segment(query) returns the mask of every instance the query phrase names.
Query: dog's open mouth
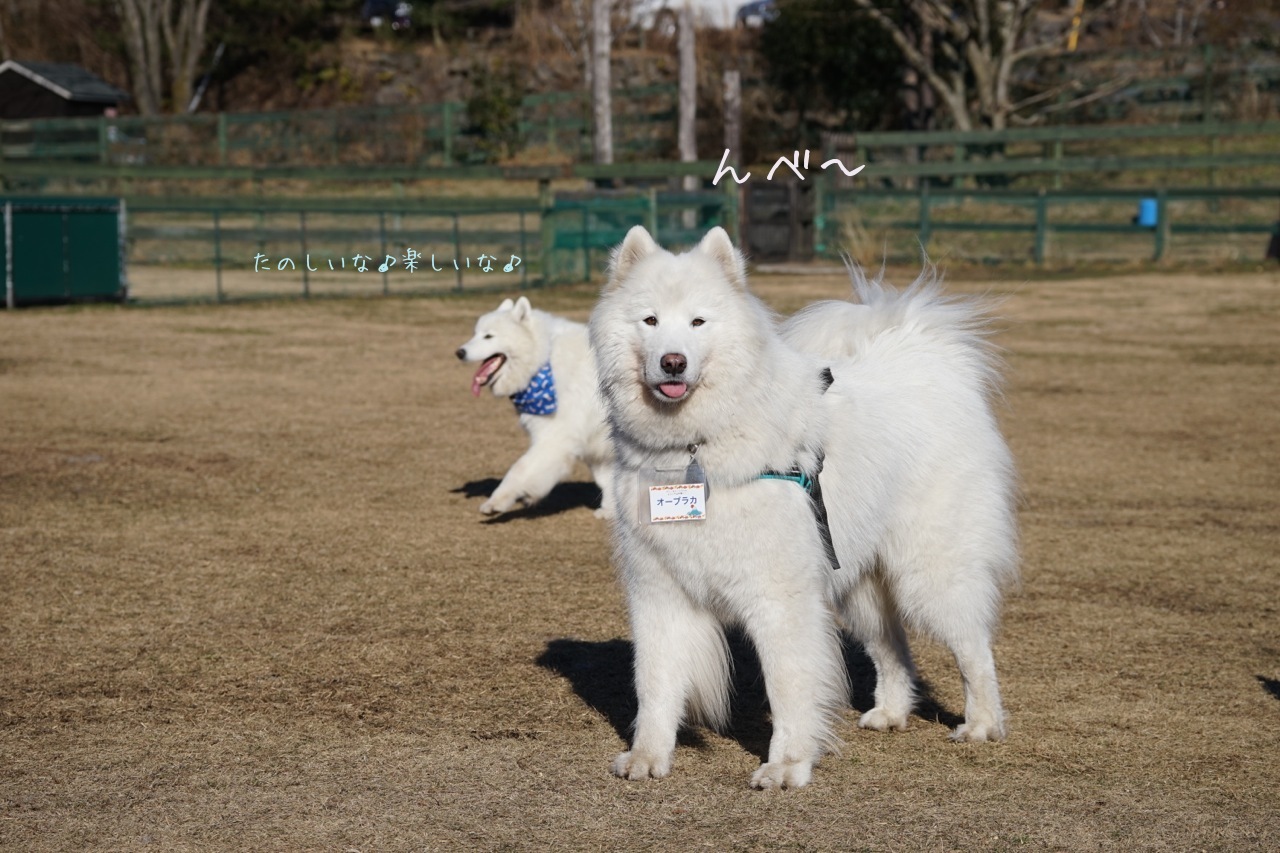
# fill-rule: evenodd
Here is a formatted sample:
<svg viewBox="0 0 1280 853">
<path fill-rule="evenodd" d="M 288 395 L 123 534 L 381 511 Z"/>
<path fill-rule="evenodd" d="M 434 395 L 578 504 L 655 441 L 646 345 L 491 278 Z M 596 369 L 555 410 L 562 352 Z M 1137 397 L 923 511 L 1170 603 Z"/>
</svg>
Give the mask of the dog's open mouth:
<svg viewBox="0 0 1280 853">
<path fill-rule="evenodd" d="M 474 396 L 479 396 L 482 388 L 488 384 L 505 363 L 507 357 L 501 353 L 490 357 L 483 362 L 473 377 L 471 389 Z"/>
<path fill-rule="evenodd" d="M 656 387 L 659 393 L 664 397 L 673 401 L 682 399 L 688 392 L 688 386 L 686 382 L 672 381 L 659 383 Z"/>
</svg>

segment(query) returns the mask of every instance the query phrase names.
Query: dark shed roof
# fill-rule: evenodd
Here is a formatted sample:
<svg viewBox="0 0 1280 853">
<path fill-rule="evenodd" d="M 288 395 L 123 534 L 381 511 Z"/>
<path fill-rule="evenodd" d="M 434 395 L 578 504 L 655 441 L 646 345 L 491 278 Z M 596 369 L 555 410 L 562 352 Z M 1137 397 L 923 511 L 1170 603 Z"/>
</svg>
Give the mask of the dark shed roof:
<svg viewBox="0 0 1280 853">
<path fill-rule="evenodd" d="M 46 88 L 68 101 L 88 103 L 115 104 L 130 98 L 128 94 L 103 80 L 80 66 L 67 63 L 12 61 L 0 62 L 0 74 L 11 71 L 21 75 Z"/>
</svg>

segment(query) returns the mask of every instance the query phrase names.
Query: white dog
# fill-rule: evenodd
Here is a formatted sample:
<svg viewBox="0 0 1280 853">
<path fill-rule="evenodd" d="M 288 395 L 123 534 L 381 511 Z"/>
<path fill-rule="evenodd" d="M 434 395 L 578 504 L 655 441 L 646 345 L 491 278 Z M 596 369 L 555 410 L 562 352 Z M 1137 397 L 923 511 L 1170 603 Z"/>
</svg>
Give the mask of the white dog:
<svg viewBox="0 0 1280 853">
<path fill-rule="evenodd" d="M 484 514 L 504 513 L 517 506 L 532 506 L 570 475 L 577 460 L 586 463 L 602 493 L 602 504 L 596 515 L 603 518 L 612 517 L 611 478 L 612 451 L 599 393 L 595 367 L 585 325 L 536 310 L 523 295 L 518 300 L 504 299 L 499 308 L 478 318 L 474 336 L 455 352 L 459 360 L 481 363 L 472 381 L 472 393 L 477 397 L 487 385 L 494 395 L 511 399 L 532 442 L 527 452 L 514 463 L 490 498 L 479 509 Z"/>
<path fill-rule="evenodd" d="M 779 328 L 772 313 L 746 290 L 744 262 L 722 229 L 713 229 L 695 249 L 677 256 L 662 249 L 638 226 L 614 253 L 610 278 L 588 324 L 617 452 L 615 554 L 626 591 L 634 644 L 638 711 L 632 748 L 614 760 L 614 773 L 632 779 L 668 775 L 679 728 L 688 715 L 714 725 L 727 720 L 730 678 L 723 624 L 741 626 L 759 654 L 774 726 L 767 760 L 750 779 L 753 787 L 796 787 L 809 782 L 813 765 L 837 741 L 833 728 L 850 695 L 838 635 L 842 626 L 864 644 L 878 672 L 875 703 L 859 724 L 874 729 L 905 728 L 914 700 L 914 673 L 903 624 L 931 633 L 952 649 L 965 682 L 965 722 L 951 735 L 958 740 L 980 741 L 1004 737 L 1004 719 L 991 649 L 1002 583 L 1017 575 L 1013 467 L 987 400 L 998 377 L 977 305 L 943 296 L 928 275 L 902 295 L 853 273 L 861 305 L 833 302 L 813 305 Z M 820 499 L 809 491 L 820 471 Z"/>
</svg>

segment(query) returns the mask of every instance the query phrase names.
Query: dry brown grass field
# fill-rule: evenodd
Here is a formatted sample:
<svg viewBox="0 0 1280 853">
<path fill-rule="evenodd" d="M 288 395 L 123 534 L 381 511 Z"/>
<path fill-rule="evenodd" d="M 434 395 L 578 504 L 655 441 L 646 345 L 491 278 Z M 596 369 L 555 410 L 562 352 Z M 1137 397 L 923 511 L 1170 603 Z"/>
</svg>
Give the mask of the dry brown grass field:
<svg viewBox="0 0 1280 853">
<path fill-rule="evenodd" d="M 608 774 L 634 712 L 626 615 L 585 470 L 537 509 L 486 522 L 476 508 L 525 445 L 508 403 L 468 395 L 470 370 L 451 355 L 495 297 L 295 301 L 204 307 L 38 309 L 0 315 L 0 850 L 780 849 L 785 850 L 1276 850 L 1280 840 L 1280 274 L 1153 273 L 995 284 L 958 279 L 953 288 L 1005 295 L 1000 343 L 1006 350 L 1010 383 L 1000 411 L 1023 475 L 1023 586 L 1009 596 L 997 653 L 1012 729 L 1005 744 L 955 745 L 945 735 L 963 709 L 959 678 L 945 651 L 921 639 L 915 644 L 929 697 L 905 734 L 864 733 L 846 716 L 843 752 L 826 758 L 805 790 L 761 793 L 746 786 L 768 737 L 767 707 L 749 651 L 738 648 L 737 710 L 731 731 L 684 736 L 670 779 L 629 784 Z M 781 311 L 846 291 L 840 276 L 758 276 L 755 288 Z M 533 293 L 534 305 L 585 318 L 594 293 L 572 289 Z M 871 673 L 853 649 L 854 707 L 867 708 Z"/>
</svg>

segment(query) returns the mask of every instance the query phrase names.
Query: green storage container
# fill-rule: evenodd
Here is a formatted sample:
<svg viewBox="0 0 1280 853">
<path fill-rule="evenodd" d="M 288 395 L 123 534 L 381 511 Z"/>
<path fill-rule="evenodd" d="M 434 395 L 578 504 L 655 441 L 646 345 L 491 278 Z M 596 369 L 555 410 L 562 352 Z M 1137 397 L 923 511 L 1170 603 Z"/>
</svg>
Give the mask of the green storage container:
<svg viewBox="0 0 1280 853">
<path fill-rule="evenodd" d="M 23 305 L 61 303 L 77 301 L 124 301 L 127 297 L 124 244 L 125 226 L 125 207 L 122 200 L 111 198 L 0 197 L 3 213 L 4 238 L 0 245 L 0 266 L 3 270 L 6 306 L 10 308 Z"/>
</svg>

